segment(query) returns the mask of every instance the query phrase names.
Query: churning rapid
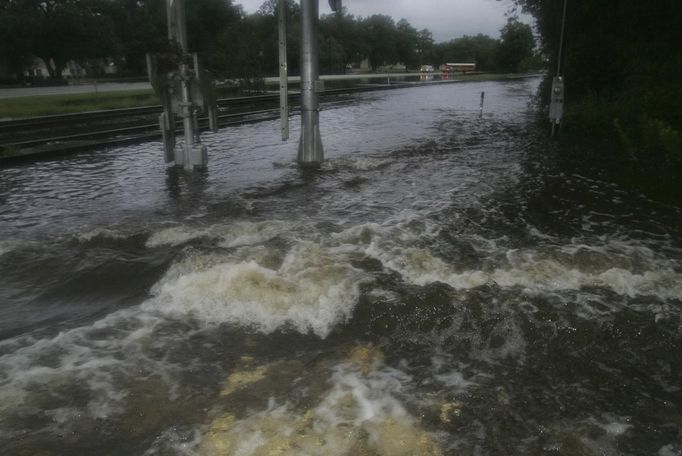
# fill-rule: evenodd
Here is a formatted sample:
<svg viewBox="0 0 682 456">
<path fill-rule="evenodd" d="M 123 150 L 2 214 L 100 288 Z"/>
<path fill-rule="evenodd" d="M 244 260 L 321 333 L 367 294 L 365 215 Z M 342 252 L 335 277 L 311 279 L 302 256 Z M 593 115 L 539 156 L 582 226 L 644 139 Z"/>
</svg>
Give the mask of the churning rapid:
<svg viewBox="0 0 682 456">
<path fill-rule="evenodd" d="M 532 100 L 539 78 L 513 81 L 451 84 L 344 96 L 323 106 L 321 127 L 328 159 L 318 171 L 301 171 L 294 165 L 297 131 L 289 143 L 279 143 L 276 121 L 241 126 L 203 135 L 210 151 L 209 171 L 191 174 L 165 170 L 159 142 L 0 169 L 0 453 L 7 455 L 614 455 L 682 455 L 682 216 L 680 208 L 660 204 L 612 183 L 595 170 L 566 162 L 535 124 Z M 486 91 L 484 116 L 477 115 L 481 91 Z"/>
</svg>

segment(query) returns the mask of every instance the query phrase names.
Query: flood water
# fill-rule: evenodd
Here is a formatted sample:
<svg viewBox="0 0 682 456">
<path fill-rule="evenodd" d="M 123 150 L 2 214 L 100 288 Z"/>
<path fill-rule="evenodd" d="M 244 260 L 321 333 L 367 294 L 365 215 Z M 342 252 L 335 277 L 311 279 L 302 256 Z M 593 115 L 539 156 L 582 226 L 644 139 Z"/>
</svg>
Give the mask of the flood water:
<svg viewBox="0 0 682 456">
<path fill-rule="evenodd" d="M 682 211 L 606 181 L 597 170 L 566 164 L 536 124 L 531 101 L 540 79 L 453 84 L 351 95 L 323 106 L 321 129 L 328 159 L 319 170 L 301 171 L 294 164 L 299 131 L 294 128 L 291 142 L 279 142 L 277 121 L 246 125 L 202 136 L 210 151 L 208 171 L 191 174 L 166 170 L 158 142 L 0 169 L 0 454 L 11 455 L 679 455 L 682 450 Z M 484 116 L 477 116 L 481 90 L 486 92 Z"/>
</svg>

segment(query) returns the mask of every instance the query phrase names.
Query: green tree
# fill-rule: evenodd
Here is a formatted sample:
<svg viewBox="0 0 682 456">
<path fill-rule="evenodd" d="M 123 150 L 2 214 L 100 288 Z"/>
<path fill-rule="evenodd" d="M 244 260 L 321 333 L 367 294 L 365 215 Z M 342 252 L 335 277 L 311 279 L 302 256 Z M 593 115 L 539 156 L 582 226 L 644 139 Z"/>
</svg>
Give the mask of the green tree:
<svg viewBox="0 0 682 456">
<path fill-rule="evenodd" d="M 657 170 L 663 174 L 676 167 L 682 173 L 682 94 L 682 35 L 679 30 L 682 14 L 682 3 L 677 0 L 661 0 L 654 3 L 635 0 L 615 0 L 607 2 L 569 1 L 566 18 L 562 65 L 562 72 L 566 86 L 566 113 L 563 132 L 584 138 L 594 136 L 604 140 L 606 144 L 620 144 L 619 150 L 629 151 L 626 155 L 648 162 L 665 164 L 666 168 Z M 550 77 L 556 73 L 562 18 L 563 1 L 549 0 L 515 0 L 516 5 L 534 16 L 541 39 L 542 51 L 550 60 Z M 542 92 L 545 102 L 549 97 L 549 85 L 546 80 Z"/>
<path fill-rule="evenodd" d="M 432 33 L 428 29 L 424 28 L 418 32 L 417 41 L 417 46 L 416 51 L 418 55 L 418 65 L 433 64 L 434 62 L 434 41 Z"/>
<path fill-rule="evenodd" d="M 682 15 L 682 3 L 675 0 L 662 0 L 654 4 L 633 0 L 615 0 L 611 2 L 590 2 L 568 1 L 563 62 L 563 72 L 572 87 L 567 94 L 568 99 L 577 100 L 588 96 L 611 97 L 635 87 L 660 87 L 664 85 L 677 86 L 682 75 L 682 34 L 678 33 Z M 561 26 L 563 2 L 554 0 L 514 0 L 518 6 L 535 17 L 540 37 L 543 54 L 549 57 L 551 70 L 555 72 Z"/>
<path fill-rule="evenodd" d="M 359 62 L 365 58 L 368 53 L 368 49 L 362 37 L 359 23 L 353 15 L 349 14 L 345 6 L 341 12 L 322 16 L 320 20 L 320 64 L 323 71 L 339 73 L 344 71 L 347 64 Z"/>
<path fill-rule="evenodd" d="M 368 47 L 367 54 L 372 69 L 375 70 L 380 66 L 397 63 L 399 57 L 396 45 L 397 30 L 394 22 L 391 17 L 384 15 L 373 15 L 362 21 L 361 26 L 362 35 Z"/>
<path fill-rule="evenodd" d="M 464 36 L 438 45 L 436 53 L 441 63 L 452 62 L 476 63 L 479 70 L 486 71 L 496 70 L 499 51 L 500 42 L 486 35 L 479 34 L 475 36 Z"/>
<path fill-rule="evenodd" d="M 112 0 L 108 6 L 108 13 L 112 19 L 117 37 L 120 44 L 120 51 L 115 55 L 109 56 L 116 59 L 119 69 L 126 74 L 135 75 L 145 74 L 146 68 L 145 54 L 150 53 L 157 53 L 168 48 L 165 4 L 165 0 Z"/>
<path fill-rule="evenodd" d="M 239 45 L 243 50 L 243 55 L 256 54 L 246 59 L 250 62 L 248 68 L 254 71 L 259 68 L 258 72 L 263 75 L 277 75 L 279 66 L 278 11 L 278 0 L 268 0 L 263 3 L 258 12 L 247 17 L 244 24 L 247 30 L 245 35 L 251 39 L 238 39 Z M 287 0 L 286 4 L 287 30 L 287 44 L 288 66 L 290 74 L 294 74 L 298 71 L 300 54 L 300 25 L 301 17 L 299 4 L 292 0 Z"/>
<path fill-rule="evenodd" d="M 61 78 L 61 74 L 69 60 L 81 61 L 89 59 L 106 57 L 116 53 L 118 49 L 118 43 L 111 18 L 103 13 L 104 3 L 96 0 L 53 0 L 31 3 L 39 25 L 35 32 L 33 44 L 33 54 L 41 58 L 45 64 L 51 77 L 57 79 Z"/>
<path fill-rule="evenodd" d="M 406 19 L 402 19 L 397 23 L 396 34 L 396 50 L 398 62 L 405 64 L 408 67 L 415 67 L 419 62 L 419 56 L 417 52 L 419 45 L 419 33 Z"/>
<path fill-rule="evenodd" d="M 500 70 L 506 72 L 520 72 L 522 69 L 522 64 L 532 58 L 534 54 L 535 42 L 531 27 L 527 24 L 522 23 L 511 17 L 501 31 L 501 41 L 497 51 L 497 65 Z"/>
<path fill-rule="evenodd" d="M 222 46 L 226 44 L 223 34 L 227 31 L 236 28 L 241 30 L 242 12 L 241 7 L 234 6 L 232 0 L 190 0 L 186 2 L 187 14 L 188 44 L 190 50 L 199 54 L 202 65 L 213 71 L 222 70 L 221 66 L 223 62 L 222 55 L 226 50 Z"/>
<path fill-rule="evenodd" d="M 0 5 L 0 60 L 17 79 L 22 79 L 25 67 L 30 63 L 33 56 L 33 44 L 35 40 L 35 31 L 40 27 L 40 22 L 28 2 L 23 2 L 7 0 L 1 0 Z"/>
<path fill-rule="evenodd" d="M 319 31 L 319 46 L 320 72 L 333 73 L 343 72 L 347 58 L 344 42 L 346 37 L 344 32 L 346 28 L 344 21 L 343 13 L 324 15 L 320 18 Z"/>
</svg>

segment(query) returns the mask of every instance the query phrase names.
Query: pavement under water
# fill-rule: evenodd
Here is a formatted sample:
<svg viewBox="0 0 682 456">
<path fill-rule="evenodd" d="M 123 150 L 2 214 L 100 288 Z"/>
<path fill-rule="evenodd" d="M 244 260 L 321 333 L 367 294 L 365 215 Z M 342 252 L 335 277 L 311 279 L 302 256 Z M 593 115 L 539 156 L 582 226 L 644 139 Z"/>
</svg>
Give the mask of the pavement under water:
<svg viewBox="0 0 682 456">
<path fill-rule="evenodd" d="M 277 122 L 246 125 L 202 136 L 211 151 L 208 171 L 192 173 L 165 169 L 159 143 L 87 153 L 0 170 L 0 447 L 3 454 L 50 455 L 319 455 L 679 455 L 682 450 L 682 358 L 682 213 L 678 207 L 658 203 L 600 177 L 599 171 L 555 159 L 556 149 L 535 124 L 532 100 L 540 80 L 457 84 L 351 95 L 321 112 L 323 138 L 328 159 L 319 170 L 299 171 L 294 162 L 298 132 L 286 143 L 279 142 Z M 481 91 L 487 92 L 484 116 L 477 115 Z"/>
</svg>

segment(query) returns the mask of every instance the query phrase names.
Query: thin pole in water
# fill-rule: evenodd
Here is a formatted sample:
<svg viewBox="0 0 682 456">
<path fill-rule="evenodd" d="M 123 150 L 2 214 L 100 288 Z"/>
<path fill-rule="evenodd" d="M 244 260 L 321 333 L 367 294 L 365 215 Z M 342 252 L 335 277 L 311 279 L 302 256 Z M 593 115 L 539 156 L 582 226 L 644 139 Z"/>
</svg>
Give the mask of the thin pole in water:
<svg viewBox="0 0 682 456">
<path fill-rule="evenodd" d="M 482 118 L 483 112 L 484 103 L 485 93 L 483 90 L 481 93 L 480 101 L 480 105 L 479 118 Z"/>
</svg>

